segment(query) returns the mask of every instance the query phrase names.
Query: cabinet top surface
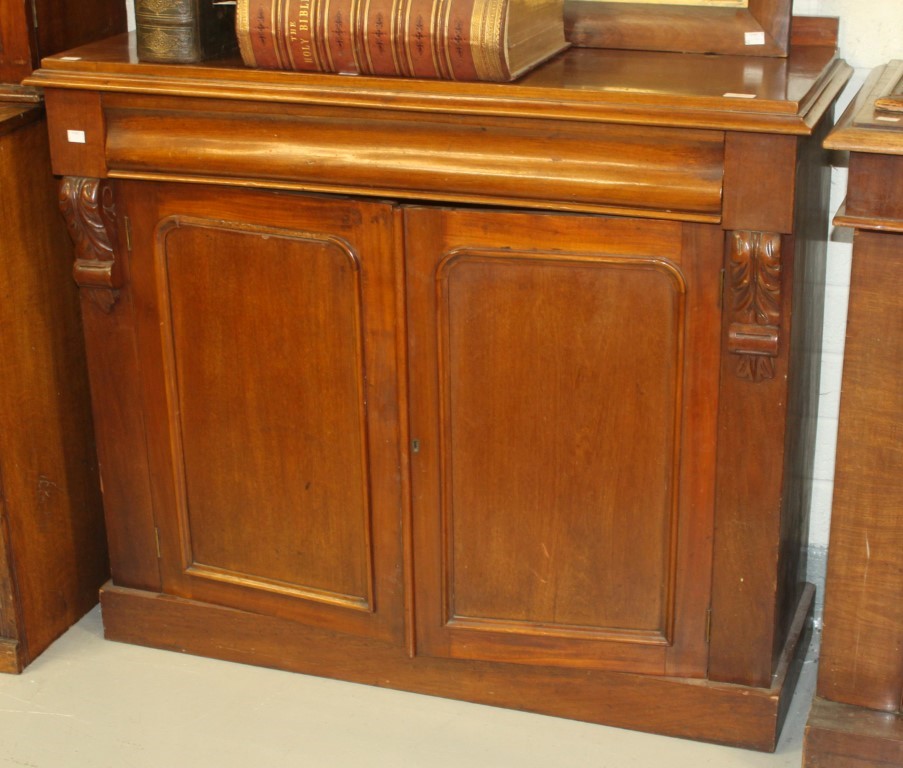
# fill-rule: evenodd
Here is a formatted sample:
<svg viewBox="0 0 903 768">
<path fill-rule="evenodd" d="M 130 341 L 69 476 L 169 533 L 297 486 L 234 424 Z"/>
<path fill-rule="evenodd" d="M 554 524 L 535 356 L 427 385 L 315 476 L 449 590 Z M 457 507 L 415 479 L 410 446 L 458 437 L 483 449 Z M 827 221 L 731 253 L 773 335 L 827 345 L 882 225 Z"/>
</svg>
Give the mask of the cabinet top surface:
<svg viewBox="0 0 903 768">
<path fill-rule="evenodd" d="M 825 142 L 827 148 L 892 155 L 903 155 L 903 60 L 895 60 L 874 70 Z"/>
<path fill-rule="evenodd" d="M 794 48 L 788 58 L 638 52 L 577 48 L 566 51 L 514 83 L 468 83 L 273 71 L 245 68 L 238 59 L 215 60 L 196 65 L 163 65 L 138 62 L 133 32 L 47 58 L 26 83 L 45 87 L 210 98 L 276 103 L 310 103 L 430 112 L 443 112 L 712 128 L 798 134 L 809 134 L 848 79 L 851 71 L 831 47 L 810 46 Z"/>
<path fill-rule="evenodd" d="M 21 126 L 38 119 L 43 113 L 43 108 L 37 105 L 20 103 L 6 103 L 0 102 L 0 136 L 14 131 Z"/>
</svg>

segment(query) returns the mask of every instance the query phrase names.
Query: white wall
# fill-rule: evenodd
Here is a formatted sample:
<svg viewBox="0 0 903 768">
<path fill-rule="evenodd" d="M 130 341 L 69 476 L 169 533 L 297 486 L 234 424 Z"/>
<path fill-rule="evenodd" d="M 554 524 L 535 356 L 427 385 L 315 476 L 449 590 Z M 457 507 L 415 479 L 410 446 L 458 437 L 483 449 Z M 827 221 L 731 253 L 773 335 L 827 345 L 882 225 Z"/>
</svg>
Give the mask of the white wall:
<svg viewBox="0 0 903 768">
<path fill-rule="evenodd" d="M 794 15 L 836 16 L 840 18 L 840 50 L 845 59 L 855 68 L 872 68 L 893 59 L 903 58 L 903 2 L 899 0 L 793 0 Z"/>
</svg>

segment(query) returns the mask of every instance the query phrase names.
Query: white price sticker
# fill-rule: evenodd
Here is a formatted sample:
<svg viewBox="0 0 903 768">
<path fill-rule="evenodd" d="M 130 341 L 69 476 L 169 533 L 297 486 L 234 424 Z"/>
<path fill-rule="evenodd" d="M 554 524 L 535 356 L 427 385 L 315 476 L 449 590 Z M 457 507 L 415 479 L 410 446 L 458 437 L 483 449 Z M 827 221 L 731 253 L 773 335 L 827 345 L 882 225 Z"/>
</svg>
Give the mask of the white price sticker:
<svg viewBox="0 0 903 768">
<path fill-rule="evenodd" d="M 766 40 L 764 31 L 756 31 L 752 32 L 746 32 L 744 37 L 746 46 L 756 46 L 765 45 Z"/>
<path fill-rule="evenodd" d="M 68 129 L 67 132 L 67 138 L 69 143 L 75 143 L 86 144 L 86 133 L 82 130 L 76 130 Z"/>
</svg>

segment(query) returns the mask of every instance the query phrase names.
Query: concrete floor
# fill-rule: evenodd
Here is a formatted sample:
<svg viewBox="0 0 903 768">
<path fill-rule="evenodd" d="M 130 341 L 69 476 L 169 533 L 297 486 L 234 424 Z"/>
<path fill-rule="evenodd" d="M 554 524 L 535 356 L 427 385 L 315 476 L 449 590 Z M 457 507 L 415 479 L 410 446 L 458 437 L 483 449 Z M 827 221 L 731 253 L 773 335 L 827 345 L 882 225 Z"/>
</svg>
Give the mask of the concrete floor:
<svg viewBox="0 0 903 768">
<path fill-rule="evenodd" d="M 583 768 L 705 768 L 756 768 L 801 767 L 802 734 L 815 682 L 815 661 L 806 664 L 777 753 L 769 754 L 727 748 L 530 714 L 299 675 L 103 641 L 99 609 L 94 609 L 19 676 L 0 675 L 0 766 L 42 768 L 287 768 L 382 768 Z"/>
</svg>

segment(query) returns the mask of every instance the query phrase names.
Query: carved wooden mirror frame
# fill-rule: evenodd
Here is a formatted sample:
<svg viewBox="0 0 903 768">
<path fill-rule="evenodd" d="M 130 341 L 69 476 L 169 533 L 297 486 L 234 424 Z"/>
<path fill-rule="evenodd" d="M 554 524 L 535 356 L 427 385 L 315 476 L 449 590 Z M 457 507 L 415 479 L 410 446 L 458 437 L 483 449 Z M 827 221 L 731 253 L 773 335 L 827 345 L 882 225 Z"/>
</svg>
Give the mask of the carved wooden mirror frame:
<svg viewBox="0 0 903 768">
<path fill-rule="evenodd" d="M 788 49 L 792 0 L 630 0 L 565 0 L 565 17 L 566 35 L 573 45 L 585 47 L 769 56 L 786 56 Z"/>
</svg>

